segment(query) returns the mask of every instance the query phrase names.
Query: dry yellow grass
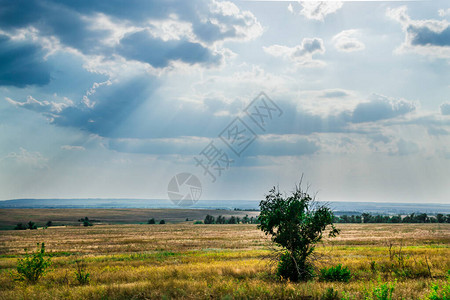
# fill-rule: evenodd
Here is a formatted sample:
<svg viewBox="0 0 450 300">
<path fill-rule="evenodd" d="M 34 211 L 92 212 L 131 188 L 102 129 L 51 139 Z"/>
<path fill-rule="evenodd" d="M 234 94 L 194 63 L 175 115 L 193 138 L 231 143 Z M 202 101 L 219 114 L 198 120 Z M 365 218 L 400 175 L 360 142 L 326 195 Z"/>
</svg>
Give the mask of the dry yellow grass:
<svg viewBox="0 0 450 300">
<path fill-rule="evenodd" d="M 34 231 L 0 231 L 0 299 L 161 299 L 170 298 L 203 299 L 320 299 L 327 289 L 333 287 L 343 297 L 345 292 L 352 299 L 362 299 L 381 282 L 395 282 L 394 299 L 422 299 L 430 293 L 431 282 L 436 282 L 441 286 L 446 283 L 446 273 L 450 268 L 450 224 L 341 224 L 342 233 L 338 238 L 326 241 L 316 249 L 322 257 L 318 266 L 329 266 L 341 263 L 349 267 L 354 276 L 349 283 L 333 283 L 316 280 L 304 283 L 290 283 L 277 280 L 269 271 L 269 266 L 264 258 L 268 255 L 270 242 L 254 225 L 195 225 L 191 224 L 145 225 L 112 225 L 85 227 L 52 228 Z M 48 250 L 53 254 L 53 270 L 35 286 L 21 285 L 12 281 L 8 273 L 14 268 L 17 258 L 22 254 L 25 247 L 33 248 L 37 242 L 45 242 Z M 398 276 L 389 268 L 396 261 L 389 258 L 388 243 L 394 244 L 393 249 L 399 250 L 400 244 L 407 264 L 417 274 L 409 277 Z M 73 275 L 75 258 L 83 258 L 92 277 L 91 285 L 83 286 L 77 285 Z M 429 279 L 428 266 L 433 277 Z"/>
</svg>

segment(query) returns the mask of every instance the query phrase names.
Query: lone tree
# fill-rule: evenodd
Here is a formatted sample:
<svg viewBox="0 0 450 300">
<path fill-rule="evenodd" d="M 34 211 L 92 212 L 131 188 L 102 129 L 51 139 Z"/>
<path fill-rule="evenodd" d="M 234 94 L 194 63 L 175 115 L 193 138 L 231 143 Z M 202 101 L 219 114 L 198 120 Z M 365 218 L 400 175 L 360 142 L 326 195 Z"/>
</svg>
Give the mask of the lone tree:
<svg viewBox="0 0 450 300">
<path fill-rule="evenodd" d="M 327 226 L 331 225 L 329 233 L 329 237 L 334 237 L 340 232 L 333 226 L 333 220 L 334 216 L 331 210 L 327 206 L 318 204 L 307 192 L 301 190 L 301 180 L 299 186 L 296 186 L 294 191 L 290 197 L 284 196 L 274 187 L 260 204 L 260 214 L 258 218 L 260 222 L 259 228 L 267 235 L 272 235 L 272 241 L 282 249 L 275 252 L 278 262 L 277 275 L 284 278 L 292 281 L 307 280 L 314 276 L 314 268 L 312 256 L 315 249 L 316 244 L 321 241 Z"/>
</svg>

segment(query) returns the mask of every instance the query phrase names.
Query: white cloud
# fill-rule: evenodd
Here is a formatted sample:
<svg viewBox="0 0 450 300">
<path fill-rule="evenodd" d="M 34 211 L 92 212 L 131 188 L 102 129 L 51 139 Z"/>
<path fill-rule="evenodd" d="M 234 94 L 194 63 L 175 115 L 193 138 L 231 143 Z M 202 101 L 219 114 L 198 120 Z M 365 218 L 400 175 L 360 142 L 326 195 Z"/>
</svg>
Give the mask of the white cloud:
<svg viewBox="0 0 450 300">
<path fill-rule="evenodd" d="M 288 11 L 292 13 L 294 13 L 294 10 L 292 5 L 291 2 L 288 6 Z"/>
<path fill-rule="evenodd" d="M 242 11 L 233 3 L 229 1 L 218 1 L 214 0 L 209 4 L 210 14 L 207 20 L 209 23 L 218 27 L 221 32 L 216 35 L 221 38 L 214 40 L 219 42 L 227 39 L 238 40 L 250 40 L 260 36 L 263 32 L 263 27 L 256 18 L 250 11 Z M 209 41 L 206 37 L 203 41 Z"/>
<path fill-rule="evenodd" d="M 43 101 L 39 101 L 35 99 L 31 96 L 28 96 L 26 102 L 19 102 L 12 99 L 8 97 L 5 98 L 8 102 L 18 107 L 20 107 L 28 109 L 46 114 L 59 113 L 63 111 L 67 107 L 71 106 L 71 102 L 67 101 L 69 103 L 59 102 L 50 102 L 45 100 Z"/>
<path fill-rule="evenodd" d="M 168 19 L 162 20 L 149 20 L 150 27 L 149 32 L 155 37 L 162 39 L 163 41 L 176 40 L 180 40 L 187 37 L 191 41 L 196 41 L 195 36 L 193 32 L 192 25 L 190 22 L 181 21 L 174 17 Z"/>
<path fill-rule="evenodd" d="M 47 161 L 48 163 L 48 159 L 43 156 L 40 152 L 30 152 L 24 148 L 20 147 L 18 152 L 12 152 L 8 154 L 8 155 L 0 160 L 1 161 L 6 160 L 4 161 L 12 160 L 21 165 L 29 166 L 33 168 L 39 169 L 43 169 L 48 168 Z"/>
<path fill-rule="evenodd" d="M 74 151 L 83 151 L 86 149 L 82 146 L 78 146 L 68 145 L 65 145 L 61 146 L 62 151 L 63 150 Z"/>
<path fill-rule="evenodd" d="M 345 30 L 341 32 L 334 36 L 332 40 L 336 49 L 343 52 L 349 52 L 360 51 L 364 49 L 365 49 L 365 44 L 359 41 L 359 40 L 354 36 L 359 34 L 358 30 L 353 29 L 351 30 Z"/>
<path fill-rule="evenodd" d="M 387 10 L 387 16 L 395 20 L 401 24 L 405 35 L 405 41 L 397 50 L 399 53 L 411 51 L 423 55 L 442 58 L 450 58 L 450 23 L 445 20 L 436 20 L 432 19 L 424 20 L 412 20 L 408 14 L 406 5 L 396 8 Z"/>
<path fill-rule="evenodd" d="M 330 14 L 334 13 L 339 10 L 342 6 L 344 2 L 336 1 L 331 2 L 325 1 L 301 1 L 300 3 L 302 7 L 300 14 L 304 16 L 309 19 L 324 21 L 325 17 Z"/>
<path fill-rule="evenodd" d="M 438 12 L 439 16 L 443 17 L 445 16 L 449 16 L 450 14 L 450 8 L 446 9 L 440 9 Z"/>
<path fill-rule="evenodd" d="M 325 65 L 324 61 L 314 60 L 313 55 L 325 53 L 325 48 L 322 39 L 318 38 L 304 38 L 301 44 L 293 47 L 290 47 L 282 45 L 272 45 L 267 47 L 263 47 L 264 51 L 269 54 L 276 57 L 282 57 L 290 60 L 295 63 L 299 66 L 310 67 L 319 67 Z"/>
</svg>

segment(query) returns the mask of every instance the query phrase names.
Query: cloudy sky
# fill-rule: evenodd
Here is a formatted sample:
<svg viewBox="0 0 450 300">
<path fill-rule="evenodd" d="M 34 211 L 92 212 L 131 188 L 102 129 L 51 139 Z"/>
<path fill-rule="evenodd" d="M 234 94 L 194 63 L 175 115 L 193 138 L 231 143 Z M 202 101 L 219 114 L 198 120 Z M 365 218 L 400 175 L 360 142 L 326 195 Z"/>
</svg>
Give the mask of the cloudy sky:
<svg viewBox="0 0 450 300">
<path fill-rule="evenodd" d="M 94 1 L 12 0 L 0 2 L 0 199 L 97 197 L 104 198 L 167 198 L 167 184 L 176 173 L 189 172 L 197 176 L 203 185 L 202 199 L 260 199 L 274 184 L 289 192 L 302 174 L 322 201 L 450 202 L 450 8 L 448 0 L 373 2 L 221 1 L 217 0 L 175 1 Z M 265 103 L 279 108 L 266 122 L 262 129 L 245 114 L 245 108 L 263 91 L 271 100 Z M 225 142 L 237 117 L 256 137 L 238 156 Z M 198 162 L 212 156 L 212 145 L 221 158 L 203 168 Z"/>
</svg>

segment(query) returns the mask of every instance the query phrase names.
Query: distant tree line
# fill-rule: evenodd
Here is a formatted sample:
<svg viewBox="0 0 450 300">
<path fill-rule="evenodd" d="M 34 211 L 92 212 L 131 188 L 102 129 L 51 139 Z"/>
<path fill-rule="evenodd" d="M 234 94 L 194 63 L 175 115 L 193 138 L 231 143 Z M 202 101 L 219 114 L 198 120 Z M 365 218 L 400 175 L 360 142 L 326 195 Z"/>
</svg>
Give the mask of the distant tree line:
<svg viewBox="0 0 450 300">
<path fill-rule="evenodd" d="M 30 220 L 27 224 L 19 223 L 13 228 L 16 230 L 26 230 L 28 229 L 33 230 L 37 229 L 37 225 L 35 222 L 31 221 Z M 48 221 L 45 226 L 44 228 L 47 227 L 53 226 L 53 222 L 52 221 Z"/>
<path fill-rule="evenodd" d="M 240 217 L 232 216 L 228 217 L 230 218 L 226 218 L 225 216 L 219 215 L 216 219 L 215 217 L 208 214 L 205 218 L 204 220 L 204 224 L 259 224 L 258 218 L 256 217 L 249 217 L 248 214 L 244 217 L 241 219 Z"/>
<path fill-rule="evenodd" d="M 360 215 L 350 215 L 335 216 L 334 222 L 339 223 L 450 223 L 450 214 L 445 215 L 443 214 L 437 214 L 434 216 L 429 216 L 425 213 L 414 213 L 407 215 L 403 217 L 400 215 L 391 216 L 383 215 L 372 215 L 369 213 L 364 213 Z"/>
<path fill-rule="evenodd" d="M 156 220 L 153 218 L 152 218 L 148 220 L 147 224 L 156 224 Z M 165 220 L 163 220 L 163 219 L 159 221 L 159 224 L 164 224 L 166 223 Z"/>
</svg>

